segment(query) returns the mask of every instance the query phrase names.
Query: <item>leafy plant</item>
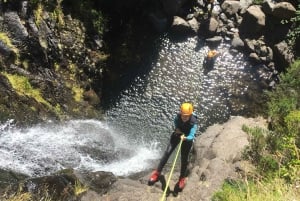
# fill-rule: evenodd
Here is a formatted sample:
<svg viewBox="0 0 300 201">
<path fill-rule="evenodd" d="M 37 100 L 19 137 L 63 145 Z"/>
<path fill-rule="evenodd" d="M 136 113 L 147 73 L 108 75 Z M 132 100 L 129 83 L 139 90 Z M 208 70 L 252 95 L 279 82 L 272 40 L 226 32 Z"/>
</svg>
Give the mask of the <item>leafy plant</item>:
<svg viewBox="0 0 300 201">
<path fill-rule="evenodd" d="M 84 192 L 86 192 L 88 189 L 88 187 L 80 182 L 81 181 L 77 180 L 75 182 L 74 190 L 74 194 L 77 196 Z"/>
<path fill-rule="evenodd" d="M 300 36 L 300 4 L 299 0 L 298 1 L 298 7 L 296 11 L 296 16 L 294 17 L 289 20 L 282 20 L 282 22 L 283 24 L 288 23 L 292 23 L 291 31 L 289 32 L 287 36 L 288 42 L 290 45 L 294 45 L 296 41 Z"/>
<path fill-rule="evenodd" d="M 271 176 L 277 169 L 278 171 L 279 164 L 278 166 L 279 163 L 275 156 L 269 153 L 267 142 L 267 139 L 270 133 L 268 131 L 258 127 L 251 128 L 247 126 L 243 125 L 242 129 L 249 134 L 250 140 L 250 144 L 245 150 L 243 154 L 245 159 L 249 159 L 252 163 L 256 165 L 261 174 Z"/>
<path fill-rule="evenodd" d="M 249 181 L 246 179 L 243 181 L 226 181 L 223 185 L 222 190 L 214 194 L 212 201 L 259 201 L 264 200 L 269 201 L 273 200 L 275 201 L 298 200 L 300 194 L 300 190 L 295 186 L 287 183 L 282 179 L 276 177 L 269 181 L 262 181 L 256 180 Z"/>
<path fill-rule="evenodd" d="M 281 82 L 273 92 L 269 92 L 267 96 L 271 99 L 268 104 L 269 111 L 269 115 L 271 119 L 271 126 L 272 132 L 271 132 L 267 142 L 269 146 L 270 151 L 277 154 L 277 155 L 280 160 L 280 175 L 291 181 L 296 179 L 298 172 L 299 174 L 300 164 L 299 152 L 300 146 L 300 127 L 300 80 L 300 61 L 298 60 L 290 67 L 287 73 L 281 76 Z"/>
</svg>

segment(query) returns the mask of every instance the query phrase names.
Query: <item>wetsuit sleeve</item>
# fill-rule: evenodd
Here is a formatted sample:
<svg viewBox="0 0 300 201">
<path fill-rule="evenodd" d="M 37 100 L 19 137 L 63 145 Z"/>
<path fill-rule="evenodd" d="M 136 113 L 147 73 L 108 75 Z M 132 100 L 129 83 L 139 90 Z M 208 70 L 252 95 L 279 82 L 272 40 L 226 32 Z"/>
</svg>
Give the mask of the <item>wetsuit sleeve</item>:
<svg viewBox="0 0 300 201">
<path fill-rule="evenodd" d="M 194 124 L 192 128 L 191 128 L 189 133 L 187 137 L 186 136 L 186 140 L 192 141 L 194 139 L 196 131 L 197 131 L 197 124 Z"/>
<path fill-rule="evenodd" d="M 174 123 L 175 129 L 178 128 L 178 115 L 176 115 L 174 119 Z"/>
</svg>

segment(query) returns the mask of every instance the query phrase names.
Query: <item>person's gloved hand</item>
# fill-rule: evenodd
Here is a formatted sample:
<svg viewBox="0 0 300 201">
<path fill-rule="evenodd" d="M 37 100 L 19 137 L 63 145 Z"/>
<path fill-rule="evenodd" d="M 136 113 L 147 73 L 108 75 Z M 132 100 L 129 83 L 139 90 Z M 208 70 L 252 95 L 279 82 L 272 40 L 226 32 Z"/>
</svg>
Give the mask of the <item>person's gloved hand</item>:
<svg viewBox="0 0 300 201">
<path fill-rule="evenodd" d="M 186 138 L 184 134 L 183 133 L 180 137 L 182 141 L 186 140 Z"/>
</svg>

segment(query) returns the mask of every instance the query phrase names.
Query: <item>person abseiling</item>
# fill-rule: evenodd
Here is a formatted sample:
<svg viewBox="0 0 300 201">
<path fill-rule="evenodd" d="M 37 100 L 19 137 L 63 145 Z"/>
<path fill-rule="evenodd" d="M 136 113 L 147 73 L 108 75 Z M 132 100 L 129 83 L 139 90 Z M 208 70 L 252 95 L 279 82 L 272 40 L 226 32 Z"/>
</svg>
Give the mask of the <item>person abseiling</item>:
<svg viewBox="0 0 300 201">
<path fill-rule="evenodd" d="M 180 112 L 175 116 L 174 120 L 175 128 L 174 132 L 170 135 L 170 141 L 164 153 L 156 170 L 153 171 L 148 182 L 148 185 L 152 185 L 158 181 L 164 166 L 172 153 L 181 140 L 183 140 L 181 148 L 181 167 L 180 176 L 178 181 L 176 185 L 178 186 L 181 191 L 184 188 L 186 180 L 186 176 L 188 161 L 188 157 L 191 150 L 197 129 L 197 117 L 193 113 L 194 111 L 192 103 L 183 103 L 180 108 Z"/>
</svg>

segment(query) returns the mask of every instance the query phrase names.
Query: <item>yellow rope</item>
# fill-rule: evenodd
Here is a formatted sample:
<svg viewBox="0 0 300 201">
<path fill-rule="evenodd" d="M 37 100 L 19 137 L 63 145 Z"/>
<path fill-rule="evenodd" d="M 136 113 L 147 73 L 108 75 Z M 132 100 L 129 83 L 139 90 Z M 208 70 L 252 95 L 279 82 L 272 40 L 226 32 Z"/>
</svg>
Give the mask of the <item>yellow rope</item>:
<svg viewBox="0 0 300 201">
<path fill-rule="evenodd" d="M 162 196 L 160 200 L 160 201 L 164 201 L 164 200 L 166 196 L 167 189 L 169 185 L 171 177 L 173 173 L 174 168 L 179 154 L 179 150 L 180 151 L 183 140 L 184 139 L 181 139 L 179 145 L 179 146 L 177 150 L 175 158 L 170 172 L 166 185 Z"/>
</svg>

